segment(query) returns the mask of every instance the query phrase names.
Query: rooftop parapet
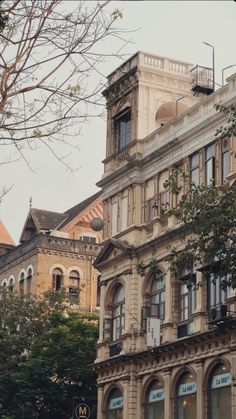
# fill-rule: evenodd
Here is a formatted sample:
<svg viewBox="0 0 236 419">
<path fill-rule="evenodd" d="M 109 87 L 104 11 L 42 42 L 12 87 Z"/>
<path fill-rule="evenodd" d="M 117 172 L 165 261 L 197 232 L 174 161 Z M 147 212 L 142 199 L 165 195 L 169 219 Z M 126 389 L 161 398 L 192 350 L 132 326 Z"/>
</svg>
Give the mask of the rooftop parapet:
<svg viewBox="0 0 236 419">
<path fill-rule="evenodd" d="M 91 257 L 96 257 L 101 249 L 101 245 L 97 243 L 87 243 L 81 240 L 74 240 L 41 234 L 36 234 L 32 239 L 25 242 L 19 245 L 12 250 L 8 252 L 0 257 L 0 269 L 12 262 L 27 254 L 37 248 L 52 250 L 69 252 Z"/>
<path fill-rule="evenodd" d="M 188 63 L 159 56 L 143 52 L 138 52 L 114 71 L 108 76 L 108 86 L 110 86 L 119 79 L 130 71 L 136 67 L 145 67 L 151 69 L 155 69 L 167 72 L 178 74 L 186 77 L 190 79 L 190 71 L 193 67 L 193 64 Z"/>
</svg>

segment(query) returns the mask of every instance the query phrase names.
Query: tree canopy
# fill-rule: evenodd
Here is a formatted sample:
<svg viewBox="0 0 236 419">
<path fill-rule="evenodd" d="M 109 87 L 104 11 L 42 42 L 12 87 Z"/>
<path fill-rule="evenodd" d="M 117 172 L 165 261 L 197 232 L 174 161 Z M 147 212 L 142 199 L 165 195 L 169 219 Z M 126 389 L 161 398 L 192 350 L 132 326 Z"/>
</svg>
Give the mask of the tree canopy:
<svg viewBox="0 0 236 419">
<path fill-rule="evenodd" d="M 63 302 L 63 296 L 58 293 L 46 293 L 44 300 L 36 300 L 32 297 L 24 298 L 1 291 L 0 310 L 0 415 L 2 419 L 30 419 L 34 418 L 45 419 L 71 418 L 73 397 L 80 397 L 84 396 L 96 400 L 96 377 L 88 365 L 93 363 L 96 353 L 96 343 L 98 335 L 97 318 L 67 311 Z"/>
</svg>

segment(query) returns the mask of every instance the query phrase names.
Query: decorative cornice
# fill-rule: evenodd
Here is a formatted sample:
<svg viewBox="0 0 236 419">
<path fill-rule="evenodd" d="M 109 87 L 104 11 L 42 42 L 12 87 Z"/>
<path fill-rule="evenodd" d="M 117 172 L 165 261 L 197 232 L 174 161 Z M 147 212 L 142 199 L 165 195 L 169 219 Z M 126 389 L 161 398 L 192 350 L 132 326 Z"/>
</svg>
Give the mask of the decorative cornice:
<svg viewBox="0 0 236 419">
<path fill-rule="evenodd" d="M 166 343 L 156 347 L 143 351 L 139 352 L 135 352 L 115 356 L 96 363 L 93 366 L 94 369 L 98 371 L 107 367 L 120 364 L 136 361 L 140 361 L 143 359 L 155 359 L 161 355 L 169 354 L 175 350 L 182 350 L 198 344 L 201 344 L 215 338 L 219 338 L 228 334 L 234 329 L 236 329 L 236 323 L 235 319 L 231 319 L 226 321 L 213 330 L 208 330 L 210 331 L 200 333 L 184 338 L 171 342 Z"/>
<path fill-rule="evenodd" d="M 78 255 L 86 257 L 97 257 L 97 256 L 101 249 L 101 244 L 95 243 L 97 244 L 87 243 L 80 240 L 75 240 L 63 238 L 41 234 L 38 234 L 30 240 L 21 244 L 12 250 L 8 252 L 0 257 L 0 272 L 5 267 L 9 268 L 12 263 L 19 263 L 19 260 L 24 260 L 30 256 L 33 252 L 35 253 L 39 251 L 55 252 L 55 254 L 61 253 L 63 255 L 67 254 L 72 255 Z"/>
</svg>

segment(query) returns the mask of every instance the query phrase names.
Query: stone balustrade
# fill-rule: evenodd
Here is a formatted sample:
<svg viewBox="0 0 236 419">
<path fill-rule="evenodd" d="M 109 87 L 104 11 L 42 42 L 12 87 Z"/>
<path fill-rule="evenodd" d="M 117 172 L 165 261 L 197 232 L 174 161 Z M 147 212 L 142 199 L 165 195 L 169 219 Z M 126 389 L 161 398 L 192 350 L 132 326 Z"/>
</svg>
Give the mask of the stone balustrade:
<svg viewBox="0 0 236 419">
<path fill-rule="evenodd" d="M 132 69 L 136 67 L 136 66 L 141 67 L 148 67 L 154 69 L 159 69 L 170 72 L 178 73 L 182 75 L 186 76 L 190 78 L 190 71 L 193 67 L 193 64 L 191 64 L 176 60 L 173 60 L 159 56 L 142 52 L 138 52 L 108 76 L 108 87 L 115 82 Z"/>
<path fill-rule="evenodd" d="M 8 264 L 16 260 L 37 248 L 50 250 L 70 252 L 86 256 L 95 257 L 97 256 L 101 249 L 101 245 L 97 243 L 89 243 L 79 240 L 75 240 L 41 234 L 38 234 L 30 240 L 19 245 L 14 249 L 0 257 L 0 268 L 2 268 Z"/>
</svg>

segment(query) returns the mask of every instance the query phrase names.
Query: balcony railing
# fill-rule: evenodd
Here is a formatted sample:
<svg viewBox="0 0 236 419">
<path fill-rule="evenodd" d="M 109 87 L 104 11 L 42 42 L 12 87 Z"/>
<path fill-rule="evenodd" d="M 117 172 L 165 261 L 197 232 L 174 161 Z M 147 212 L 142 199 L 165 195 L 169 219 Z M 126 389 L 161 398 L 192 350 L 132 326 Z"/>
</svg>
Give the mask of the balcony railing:
<svg viewBox="0 0 236 419">
<path fill-rule="evenodd" d="M 63 238 L 41 234 L 36 235 L 30 240 L 21 244 L 12 250 L 5 254 L 0 257 L 0 269 L 17 259 L 25 255 L 33 250 L 37 248 L 47 249 L 61 251 L 70 252 L 93 257 L 96 257 L 101 249 L 101 245 L 96 243 L 87 243 L 80 240 L 75 240 Z"/>
</svg>

